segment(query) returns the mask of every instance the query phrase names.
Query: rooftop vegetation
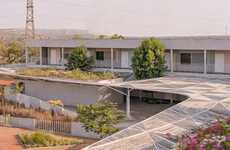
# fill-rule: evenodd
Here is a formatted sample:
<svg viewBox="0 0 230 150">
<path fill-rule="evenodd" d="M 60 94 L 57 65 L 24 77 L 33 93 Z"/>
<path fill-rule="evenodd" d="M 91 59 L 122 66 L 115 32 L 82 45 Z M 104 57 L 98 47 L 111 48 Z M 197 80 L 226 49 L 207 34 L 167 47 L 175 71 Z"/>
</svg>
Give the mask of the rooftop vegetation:
<svg viewBox="0 0 230 150">
<path fill-rule="evenodd" d="M 45 68 L 40 69 L 30 68 L 31 69 L 26 69 L 18 70 L 17 73 L 19 75 L 29 76 L 40 77 L 48 77 L 59 78 L 66 79 L 83 80 L 101 80 L 114 79 L 115 77 L 112 73 L 108 72 L 97 72 L 83 71 L 76 69 L 77 70 L 72 70 L 68 71 L 64 70 L 51 69 Z"/>
</svg>

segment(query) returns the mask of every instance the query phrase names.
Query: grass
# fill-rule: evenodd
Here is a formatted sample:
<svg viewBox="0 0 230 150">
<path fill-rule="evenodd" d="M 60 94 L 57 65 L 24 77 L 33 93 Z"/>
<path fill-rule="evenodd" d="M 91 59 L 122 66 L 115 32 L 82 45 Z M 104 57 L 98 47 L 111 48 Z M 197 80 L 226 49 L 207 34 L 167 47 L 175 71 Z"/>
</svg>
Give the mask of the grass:
<svg viewBox="0 0 230 150">
<path fill-rule="evenodd" d="M 34 132 L 30 133 L 26 133 L 20 134 L 18 136 L 20 143 L 24 145 L 27 148 L 42 147 L 57 146 L 72 145 L 79 144 L 83 143 L 83 140 L 75 138 L 72 138 L 60 136 L 55 135 L 42 132 Z"/>
<path fill-rule="evenodd" d="M 112 73 L 108 72 L 96 72 L 84 71 L 78 70 L 68 71 L 55 69 L 45 68 L 29 68 L 31 69 L 26 69 L 18 70 L 17 73 L 19 75 L 29 76 L 42 77 L 52 77 L 66 79 L 83 80 L 101 80 L 114 79 L 115 77 Z"/>
</svg>

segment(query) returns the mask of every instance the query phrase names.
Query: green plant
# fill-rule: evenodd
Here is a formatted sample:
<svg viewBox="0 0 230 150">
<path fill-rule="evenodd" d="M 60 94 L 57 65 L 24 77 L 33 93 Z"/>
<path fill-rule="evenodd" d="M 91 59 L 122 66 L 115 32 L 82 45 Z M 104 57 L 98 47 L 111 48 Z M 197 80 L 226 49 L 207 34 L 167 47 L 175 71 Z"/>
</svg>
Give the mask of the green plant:
<svg viewBox="0 0 230 150">
<path fill-rule="evenodd" d="M 114 34 L 109 38 L 112 39 L 125 39 L 125 37 L 121 35 L 115 34 Z"/>
<path fill-rule="evenodd" d="M 142 79 L 153 78 L 162 76 L 166 68 L 165 67 L 164 51 L 164 47 L 162 43 L 157 39 L 153 38 L 143 40 L 140 46 L 136 49 L 135 49 L 133 58 L 132 59 L 132 67 L 134 74 L 137 79 Z"/>
<path fill-rule="evenodd" d="M 0 55 L 2 58 L 2 60 L 0 60 L 4 63 L 8 63 L 9 64 L 21 62 L 23 53 L 22 49 L 22 44 L 19 42 L 15 42 L 17 41 L 9 43 L 0 42 Z"/>
<path fill-rule="evenodd" d="M 195 149 L 204 150 L 229 150 L 230 148 L 230 119 L 221 119 L 216 122 L 211 124 L 209 127 L 205 128 L 201 128 L 197 129 L 192 133 L 187 135 L 183 135 L 181 138 L 180 136 L 178 141 L 179 141 L 176 146 L 176 149 L 181 150 L 197 150 Z"/>
<path fill-rule="evenodd" d="M 84 70 L 89 70 L 91 67 L 93 63 L 93 61 L 92 57 L 88 57 L 87 54 L 87 50 L 84 46 L 80 46 L 80 47 L 75 48 L 71 54 L 70 55 L 68 59 L 68 61 L 67 66 L 66 64 L 68 70 L 73 70 L 77 69 Z"/>
<path fill-rule="evenodd" d="M 22 134 L 18 135 L 20 141 L 24 146 L 28 148 L 35 147 L 42 147 L 55 146 L 68 145 L 79 144 L 83 142 L 82 140 L 70 138 L 63 138 L 65 137 L 56 136 L 49 134 L 41 132 L 33 132 L 35 133 L 30 133 Z"/>
<path fill-rule="evenodd" d="M 77 106 L 76 110 L 79 115 L 79 119 L 80 121 L 83 125 L 86 130 L 86 131 L 90 131 L 98 134 L 102 137 L 112 134 L 117 131 L 119 130 L 114 126 L 125 118 L 125 117 L 123 113 L 117 109 L 117 104 L 110 102 L 97 102 L 99 103 L 88 105 L 80 105 L 82 104 L 77 105 Z"/>
</svg>

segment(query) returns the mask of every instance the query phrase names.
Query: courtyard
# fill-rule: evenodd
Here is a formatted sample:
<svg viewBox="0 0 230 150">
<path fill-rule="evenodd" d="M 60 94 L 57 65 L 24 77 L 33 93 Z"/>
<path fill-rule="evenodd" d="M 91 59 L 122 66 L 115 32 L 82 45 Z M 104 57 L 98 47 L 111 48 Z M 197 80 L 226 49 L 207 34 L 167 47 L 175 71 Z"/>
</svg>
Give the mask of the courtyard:
<svg viewBox="0 0 230 150">
<path fill-rule="evenodd" d="M 136 89 L 143 90 L 156 91 L 168 93 L 173 93 L 183 95 L 188 97 L 186 100 L 163 111 L 145 120 L 127 128 L 88 147 L 87 150 L 94 150 L 105 149 L 109 150 L 124 149 L 130 149 L 134 150 L 139 149 L 173 149 L 176 143 L 176 137 L 186 133 L 197 127 L 206 126 L 217 119 L 230 116 L 230 92 L 229 94 L 230 86 L 230 76 L 220 75 L 185 74 L 174 73 L 161 78 L 145 80 L 114 84 L 113 87 L 126 87 L 128 86 Z"/>
</svg>

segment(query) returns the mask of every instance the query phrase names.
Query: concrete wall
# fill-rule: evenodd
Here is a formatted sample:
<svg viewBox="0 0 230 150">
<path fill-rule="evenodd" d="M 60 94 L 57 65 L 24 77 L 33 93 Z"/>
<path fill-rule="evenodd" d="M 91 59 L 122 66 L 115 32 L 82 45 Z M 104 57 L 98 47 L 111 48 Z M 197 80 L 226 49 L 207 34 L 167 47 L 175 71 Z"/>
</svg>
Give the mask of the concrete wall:
<svg viewBox="0 0 230 150">
<path fill-rule="evenodd" d="M 25 84 L 25 94 L 31 96 L 39 98 L 45 100 L 55 99 L 59 99 L 63 100 L 65 106 L 76 106 L 76 104 L 92 104 L 99 100 L 109 100 L 119 102 L 123 100 L 123 96 L 115 91 L 112 90 L 105 87 L 99 86 L 95 86 L 79 84 L 62 83 L 58 82 L 43 81 L 39 80 L 40 81 L 23 80 L 22 82 L 26 83 Z"/>
<path fill-rule="evenodd" d="M 180 50 L 174 50 L 174 71 L 191 72 L 203 72 L 204 68 L 204 58 L 203 51 L 199 51 L 195 50 L 197 51 Z M 191 53 L 191 64 L 181 64 L 181 53 Z"/>
</svg>

